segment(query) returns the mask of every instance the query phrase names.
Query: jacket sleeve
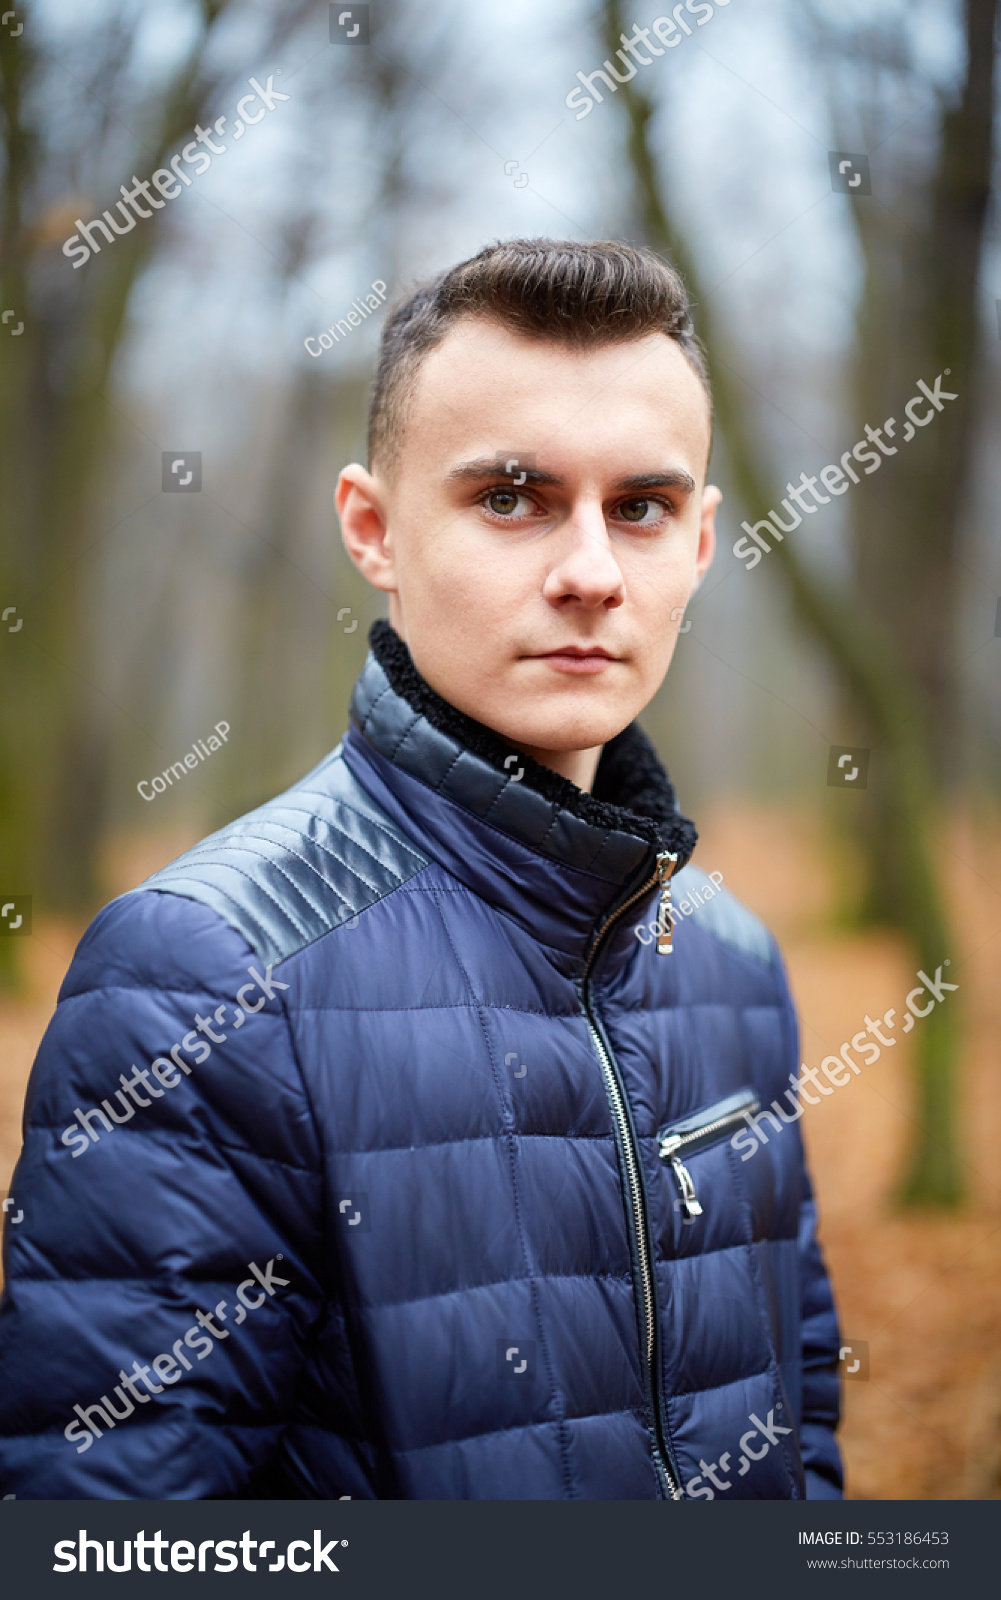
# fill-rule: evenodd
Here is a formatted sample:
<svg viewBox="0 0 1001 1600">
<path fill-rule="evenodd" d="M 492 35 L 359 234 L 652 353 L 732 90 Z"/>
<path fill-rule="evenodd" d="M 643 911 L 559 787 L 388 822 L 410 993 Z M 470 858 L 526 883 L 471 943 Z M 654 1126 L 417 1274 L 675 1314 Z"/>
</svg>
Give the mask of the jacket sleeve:
<svg viewBox="0 0 1001 1600">
<path fill-rule="evenodd" d="M 261 1492 L 273 1462 L 324 1295 L 316 1275 L 322 1216 L 321 1159 L 287 1017 L 291 976 L 262 966 L 241 935 L 205 906 L 175 895 L 140 890 L 112 903 L 96 918 L 76 953 L 32 1071 L 25 1108 L 24 1147 L 10 1188 L 23 1218 L 5 1240 L 6 1287 L 0 1307 L 0 1493 L 20 1498 L 235 1499 Z"/>
<path fill-rule="evenodd" d="M 835 1434 L 841 1410 L 838 1365 L 840 1336 L 831 1287 L 816 1236 L 816 1210 L 807 1173 L 804 1166 L 798 1245 L 799 1249 L 801 1291 L 802 1379 L 801 1447 L 804 1464 L 808 1499 L 841 1499 L 843 1480 L 841 1457 Z"/>
<path fill-rule="evenodd" d="M 817 1211 L 798 1123 L 794 1129 L 800 1151 L 800 1197 L 797 1239 L 800 1299 L 800 1444 L 805 1473 L 807 1499 L 841 1499 L 843 1492 L 843 1469 L 836 1433 L 840 1418 L 839 1327 L 831 1284 L 817 1237 Z M 781 978 L 790 1074 L 798 1074 L 800 1058 L 798 1021 L 781 955 L 773 943 L 775 963 Z"/>
</svg>

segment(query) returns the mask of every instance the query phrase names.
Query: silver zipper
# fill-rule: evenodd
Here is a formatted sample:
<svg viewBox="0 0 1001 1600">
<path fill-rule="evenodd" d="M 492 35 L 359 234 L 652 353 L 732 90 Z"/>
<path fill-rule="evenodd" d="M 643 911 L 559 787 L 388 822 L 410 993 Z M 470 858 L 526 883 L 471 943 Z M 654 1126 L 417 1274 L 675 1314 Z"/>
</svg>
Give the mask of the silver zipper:
<svg viewBox="0 0 1001 1600">
<path fill-rule="evenodd" d="M 675 1174 L 681 1194 L 683 1207 L 690 1218 L 703 1215 L 703 1208 L 698 1200 L 691 1175 L 678 1153 L 687 1144 L 700 1141 L 735 1122 L 746 1121 L 747 1113 L 757 1110 L 758 1103 L 754 1102 L 686 1134 L 667 1134 L 660 1139 L 659 1152 L 660 1158 L 669 1161 Z"/>
<path fill-rule="evenodd" d="M 657 879 L 661 890 L 658 904 L 657 923 L 657 954 L 673 954 L 673 921 L 671 903 L 671 878 L 677 867 L 678 855 L 662 851 L 657 858 Z"/>
<path fill-rule="evenodd" d="M 675 1156 L 671 1162 L 681 1193 L 683 1207 L 688 1217 L 694 1217 L 702 1215 L 703 1209 L 697 1197 L 692 1178 L 688 1170 L 679 1157 Z"/>
<path fill-rule="evenodd" d="M 654 875 L 609 917 L 598 932 L 583 973 L 582 990 L 585 1013 L 590 1033 L 602 1067 L 608 1099 L 616 1122 L 623 1156 L 640 1268 L 639 1298 L 642 1315 L 646 1368 L 655 1428 L 653 1451 L 655 1464 L 671 1499 L 680 1502 L 684 1497 L 660 1442 L 661 1422 L 658 1405 L 658 1377 L 655 1366 L 656 1336 L 656 1299 L 648 1240 L 647 1221 L 639 1175 L 639 1160 L 624 1102 L 624 1096 L 610 1052 L 606 1048 L 593 1018 L 590 994 L 590 973 L 606 933 L 627 909 L 659 882 L 662 887 L 662 906 L 664 899 L 664 889 L 677 863 L 677 855 L 660 852 Z"/>
</svg>

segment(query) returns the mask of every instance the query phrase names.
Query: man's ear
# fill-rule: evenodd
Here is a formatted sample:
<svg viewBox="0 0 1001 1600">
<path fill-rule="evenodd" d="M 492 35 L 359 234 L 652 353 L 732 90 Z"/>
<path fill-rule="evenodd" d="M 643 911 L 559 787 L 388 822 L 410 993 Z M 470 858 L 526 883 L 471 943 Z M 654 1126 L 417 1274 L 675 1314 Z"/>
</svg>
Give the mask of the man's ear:
<svg viewBox="0 0 1001 1600">
<path fill-rule="evenodd" d="M 378 589 L 394 594 L 397 587 L 394 556 L 389 544 L 384 490 L 377 480 L 360 464 L 352 463 L 341 471 L 334 498 L 340 520 L 343 543 L 350 557 L 363 576 Z"/>
<path fill-rule="evenodd" d="M 716 546 L 716 533 L 715 524 L 716 512 L 722 500 L 722 492 L 714 485 L 706 485 L 703 492 L 699 539 L 695 567 L 695 588 L 700 585 L 714 558 Z"/>
</svg>

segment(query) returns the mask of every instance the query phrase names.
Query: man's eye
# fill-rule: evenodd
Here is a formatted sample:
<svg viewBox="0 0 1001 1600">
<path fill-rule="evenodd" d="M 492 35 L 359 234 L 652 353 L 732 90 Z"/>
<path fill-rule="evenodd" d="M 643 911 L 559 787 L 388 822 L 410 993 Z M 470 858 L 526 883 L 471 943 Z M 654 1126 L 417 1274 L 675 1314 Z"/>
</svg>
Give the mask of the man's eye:
<svg viewBox="0 0 1001 1600">
<path fill-rule="evenodd" d="M 659 520 L 664 513 L 665 507 L 661 502 L 645 498 L 637 498 L 622 503 L 618 509 L 619 516 L 624 520 L 634 524 L 647 523 Z"/>
<path fill-rule="evenodd" d="M 510 490 L 495 490 L 488 495 L 484 503 L 494 514 L 505 517 L 510 517 L 520 510 L 522 515 L 531 508 L 532 502 L 525 496 L 517 494 Z"/>
</svg>

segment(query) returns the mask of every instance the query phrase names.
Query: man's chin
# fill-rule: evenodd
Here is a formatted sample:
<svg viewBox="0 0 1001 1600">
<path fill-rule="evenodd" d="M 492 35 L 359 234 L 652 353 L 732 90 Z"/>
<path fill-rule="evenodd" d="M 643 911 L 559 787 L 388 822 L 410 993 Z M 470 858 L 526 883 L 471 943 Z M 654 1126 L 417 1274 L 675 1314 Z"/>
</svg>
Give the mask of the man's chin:
<svg viewBox="0 0 1001 1600">
<path fill-rule="evenodd" d="M 492 730 L 515 750 L 567 753 L 594 749 L 608 742 L 632 722 L 643 708 L 642 685 L 633 679 L 625 683 L 623 667 L 615 662 L 612 673 L 577 677 L 549 672 L 538 676 L 532 661 L 530 673 L 518 670 L 453 686 L 453 694 L 444 694 L 457 708 Z"/>
<path fill-rule="evenodd" d="M 514 748 L 530 753 L 545 751 L 554 755 L 567 754 L 601 747 L 623 730 L 634 718 L 636 711 L 613 709 L 606 706 L 586 707 L 569 717 L 565 705 L 547 716 L 480 718 Z"/>
</svg>

